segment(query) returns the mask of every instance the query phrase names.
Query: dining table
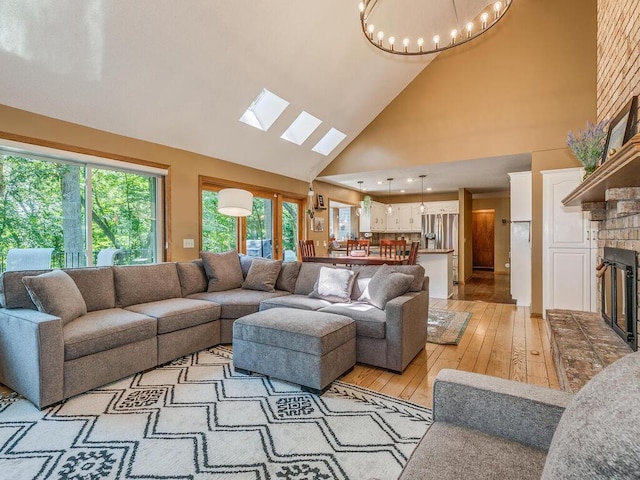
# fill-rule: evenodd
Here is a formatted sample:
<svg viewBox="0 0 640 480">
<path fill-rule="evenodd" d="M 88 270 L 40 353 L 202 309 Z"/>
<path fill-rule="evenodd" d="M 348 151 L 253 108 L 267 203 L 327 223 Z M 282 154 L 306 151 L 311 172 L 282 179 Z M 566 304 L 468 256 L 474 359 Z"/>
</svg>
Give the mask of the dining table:
<svg viewBox="0 0 640 480">
<path fill-rule="evenodd" d="M 407 256 L 384 256 L 380 255 L 358 256 L 336 255 L 332 256 L 302 256 L 302 262 L 309 262 L 324 263 L 336 265 L 380 265 L 384 264 L 391 265 L 406 265 L 408 261 Z"/>
</svg>

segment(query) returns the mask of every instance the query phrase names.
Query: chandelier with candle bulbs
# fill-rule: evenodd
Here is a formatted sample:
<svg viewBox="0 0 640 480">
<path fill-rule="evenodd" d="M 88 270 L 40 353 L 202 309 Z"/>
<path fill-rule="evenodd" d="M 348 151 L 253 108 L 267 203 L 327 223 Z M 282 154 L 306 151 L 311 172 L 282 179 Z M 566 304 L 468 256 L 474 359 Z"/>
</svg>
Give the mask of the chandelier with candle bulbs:
<svg viewBox="0 0 640 480">
<path fill-rule="evenodd" d="M 480 2 L 485 6 L 475 18 L 459 18 L 456 0 L 445 0 L 451 3 L 451 10 L 450 15 L 453 20 L 451 25 L 443 26 L 441 32 L 435 31 L 426 41 L 424 37 L 415 38 L 395 36 L 396 32 L 390 32 L 387 27 L 377 22 L 385 20 L 380 18 L 375 20 L 378 25 L 374 25 L 372 15 L 379 4 L 385 0 L 362 0 L 359 4 L 361 26 L 364 34 L 368 41 L 377 48 L 391 54 L 412 56 L 437 53 L 466 43 L 478 37 L 487 31 L 502 19 L 512 4 L 512 0 L 495 1 L 487 2 Z M 407 11 L 407 17 L 416 16 L 415 12 Z M 385 28 L 388 32 L 393 34 L 385 35 Z M 427 1 L 424 5 L 430 4 Z"/>
</svg>

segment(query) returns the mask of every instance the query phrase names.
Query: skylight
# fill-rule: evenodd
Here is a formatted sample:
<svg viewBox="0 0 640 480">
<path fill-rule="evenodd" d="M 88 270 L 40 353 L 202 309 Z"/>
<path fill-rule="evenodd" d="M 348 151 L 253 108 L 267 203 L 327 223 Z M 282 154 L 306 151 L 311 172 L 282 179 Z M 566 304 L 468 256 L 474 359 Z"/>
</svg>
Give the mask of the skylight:
<svg viewBox="0 0 640 480">
<path fill-rule="evenodd" d="M 314 146 L 312 150 L 325 156 L 328 156 L 340 142 L 346 138 L 346 134 L 332 127 L 319 142 Z"/>
<path fill-rule="evenodd" d="M 281 137 L 282 138 L 298 145 L 302 145 L 307 139 L 317 128 L 322 122 L 321 120 L 306 112 L 307 111 L 302 111 L 296 119 L 283 134 Z"/>
<path fill-rule="evenodd" d="M 267 131 L 289 105 L 287 101 L 274 94 L 267 89 L 263 89 L 249 107 L 243 114 L 239 121 L 264 131 Z"/>
</svg>

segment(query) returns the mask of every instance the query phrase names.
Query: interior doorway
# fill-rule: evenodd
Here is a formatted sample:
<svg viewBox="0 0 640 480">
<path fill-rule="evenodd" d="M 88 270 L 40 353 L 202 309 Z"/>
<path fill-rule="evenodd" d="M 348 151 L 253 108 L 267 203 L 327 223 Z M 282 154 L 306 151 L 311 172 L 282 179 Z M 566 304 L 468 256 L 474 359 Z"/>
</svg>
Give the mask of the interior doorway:
<svg viewBox="0 0 640 480">
<path fill-rule="evenodd" d="M 478 210 L 472 212 L 472 264 L 474 270 L 494 271 L 495 232 L 495 209 L 489 210 Z"/>
</svg>

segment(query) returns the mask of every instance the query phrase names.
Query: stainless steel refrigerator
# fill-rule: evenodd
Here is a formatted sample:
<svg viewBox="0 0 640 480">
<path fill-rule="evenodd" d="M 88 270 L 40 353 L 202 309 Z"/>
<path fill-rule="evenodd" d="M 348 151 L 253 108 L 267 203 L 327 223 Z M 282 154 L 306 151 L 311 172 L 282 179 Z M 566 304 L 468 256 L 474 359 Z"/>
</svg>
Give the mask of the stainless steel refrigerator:
<svg viewBox="0 0 640 480">
<path fill-rule="evenodd" d="M 454 249 L 454 266 L 453 277 L 454 282 L 458 282 L 457 267 L 458 243 L 458 223 L 459 215 L 451 213 L 439 213 L 435 214 L 427 214 L 422 216 L 422 233 L 423 247 L 429 249 Z"/>
</svg>

